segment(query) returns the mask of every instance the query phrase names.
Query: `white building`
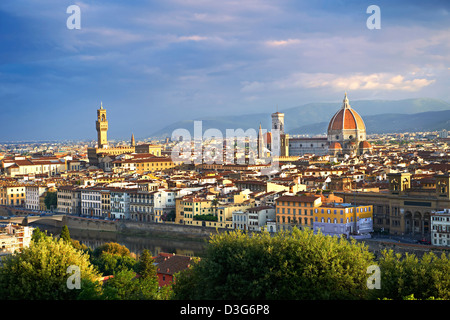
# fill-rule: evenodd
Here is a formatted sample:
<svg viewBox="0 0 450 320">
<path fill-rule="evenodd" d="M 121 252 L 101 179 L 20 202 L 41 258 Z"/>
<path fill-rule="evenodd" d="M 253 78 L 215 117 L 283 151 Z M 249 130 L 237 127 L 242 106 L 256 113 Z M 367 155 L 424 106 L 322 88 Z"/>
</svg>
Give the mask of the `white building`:
<svg viewBox="0 0 450 320">
<path fill-rule="evenodd" d="M 133 189 L 114 188 L 110 188 L 110 203 L 111 217 L 117 219 L 130 219 L 130 193 L 134 191 Z"/>
<path fill-rule="evenodd" d="M 165 189 L 160 189 L 154 193 L 154 216 L 155 222 L 162 222 L 161 217 L 166 214 L 172 211 L 175 212 L 175 200 L 177 193 L 175 190 Z"/>
<path fill-rule="evenodd" d="M 9 223 L 7 224 L 0 224 L 0 255 L 5 254 L 12 254 L 18 250 L 22 248 L 28 247 L 30 244 L 34 228 L 33 227 L 17 225 L 15 224 Z"/>
<path fill-rule="evenodd" d="M 40 197 L 46 192 L 47 188 L 48 187 L 37 185 L 32 185 L 28 186 L 25 186 L 25 208 L 33 210 L 41 210 L 44 208 L 40 208 Z"/>
<path fill-rule="evenodd" d="M 261 206 L 249 208 L 245 210 L 239 210 L 233 211 L 232 216 L 232 225 L 234 229 L 246 231 L 262 231 L 267 229 L 266 225 L 268 221 L 274 221 L 276 217 L 276 212 L 274 207 L 270 206 Z"/>
<path fill-rule="evenodd" d="M 94 188 L 85 188 L 81 190 L 81 215 L 87 215 L 95 217 L 100 217 L 102 214 L 101 191 L 101 189 L 93 187 Z"/>
<path fill-rule="evenodd" d="M 240 210 L 238 210 L 232 212 L 232 224 L 233 228 L 237 230 L 241 230 L 245 231 L 248 230 L 248 212 Z"/>
<path fill-rule="evenodd" d="M 263 231 L 266 226 L 268 220 L 276 220 L 276 212 L 274 207 L 270 206 L 260 206 L 256 207 L 247 209 L 248 215 L 248 231 Z"/>
<path fill-rule="evenodd" d="M 442 211 L 435 211 L 431 213 L 431 244 L 439 246 L 450 246 L 450 209 L 445 209 Z"/>
</svg>

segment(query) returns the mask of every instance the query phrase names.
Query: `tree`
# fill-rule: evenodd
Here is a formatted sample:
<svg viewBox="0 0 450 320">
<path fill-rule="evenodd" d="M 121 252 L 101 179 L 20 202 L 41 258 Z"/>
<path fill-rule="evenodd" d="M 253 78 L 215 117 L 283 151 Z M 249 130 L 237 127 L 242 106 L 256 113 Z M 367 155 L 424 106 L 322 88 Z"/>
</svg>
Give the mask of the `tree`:
<svg viewBox="0 0 450 320">
<path fill-rule="evenodd" d="M 331 299 L 364 299 L 368 296 L 367 281 L 367 267 L 373 263 L 373 256 L 364 245 L 340 238 L 316 234 L 309 230 L 301 231 L 295 228 L 290 232 L 281 232 L 273 236 L 266 232 L 249 235 L 236 231 L 212 236 L 207 247 L 205 256 L 184 273 L 179 275 L 173 289 L 175 299 Z"/>
<path fill-rule="evenodd" d="M 136 267 L 136 270 L 139 275 L 143 278 L 155 278 L 155 280 L 157 280 L 156 276 L 157 270 L 152 257 L 148 249 L 144 249 L 139 259 L 139 261 Z"/>
<path fill-rule="evenodd" d="M 136 274 L 131 270 L 122 270 L 106 281 L 103 287 L 102 299 L 107 300 L 154 300 L 159 298 L 158 290 L 158 284 L 154 282 L 149 278 L 142 278 L 136 277 Z"/>
<path fill-rule="evenodd" d="M 114 275 L 121 271 L 126 270 L 133 270 L 137 262 L 133 257 L 129 256 L 122 256 L 117 254 L 113 254 L 108 252 L 104 252 L 98 257 L 91 260 L 93 264 L 97 267 L 98 271 L 105 276 Z"/>
<path fill-rule="evenodd" d="M 98 269 L 104 276 L 109 275 L 113 275 L 123 270 L 130 270 L 134 269 L 137 262 L 133 254 L 129 250 L 126 246 L 118 244 L 119 243 L 110 242 L 102 245 L 93 250 L 91 257 L 91 261 Z"/>
<path fill-rule="evenodd" d="M 68 279 L 71 275 L 67 273 L 69 266 L 75 266 L 79 268 L 80 282 L 85 284 L 88 282 L 94 286 L 98 286 L 99 275 L 89 261 L 89 257 L 85 253 L 74 248 L 71 244 L 66 242 L 61 239 L 55 239 L 50 236 L 45 236 L 41 235 L 31 242 L 29 247 L 23 248 L 21 252 L 17 253 L 6 258 L 3 262 L 3 266 L 0 270 L 0 299 L 45 300 L 76 299 L 83 289 L 69 288 Z"/>
<path fill-rule="evenodd" d="M 381 289 L 373 292 L 373 297 L 400 300 L 412 296 L 416 299 L 450 299 L 450 280 L 448 276 L 450 269 L 450 261 L 446 255 L 442 254 L 440 258 L 432 252 L 426 253 L 419 259 L 416 255 L 407 253 L 404 255 L 398 253 L 396 254 L 391 250 L 383 250 L 382 255 L 378 262 L 381 273 Z"/>
<path fill-rule="evenodd" d="M 107 252 L 105 253 L 116 254 L 122 256 L 130 256 L 131 253 L 127 247 L 114 242 L 108 242 L 94 249 L 93 254 L 94 257 L 98 257 L 103 253 Z"/>
<path fill-rule="evenodd" d="M 111 300 L 166 300 L 170 298 L 171 292 L 170 288 L 159 288 L 156 267 L 153 262 L 153 258 L 150 254 L 149 250 L 145 249 L 140 256 L 138 262 L 134 264 L 135 272 L 131 266 L 115 271 L 114 276 L 106 281 L 103 290 L 102 299 Z M 118 257 L 120 256 L 104 252 L 101 256 L 108 255 Z"/>
<path fill-rule="evenodd" d="M 67 226 L 68 225 L 64 225 L 62 228 L 60 236 L 60 238 L 69 243 L 71 243 L 71 239 L 69 230 Z"/>
<path fill-rule="evenodd" d="M 47 231 L 42 231 L 38 228 L 40 227 L 36 227 L 33 231 L 33 233 L 31 239 L 32 241 L 37 242 L 41 239 L 47 237 Z"/>
<path fill-rule="evenodd" d="M 48 191 L 45 196 L 44 201 L 45 204 L 47 209 L 49 210 L 57 207 L 57 193 L 55 192 Z"/>
</svg>

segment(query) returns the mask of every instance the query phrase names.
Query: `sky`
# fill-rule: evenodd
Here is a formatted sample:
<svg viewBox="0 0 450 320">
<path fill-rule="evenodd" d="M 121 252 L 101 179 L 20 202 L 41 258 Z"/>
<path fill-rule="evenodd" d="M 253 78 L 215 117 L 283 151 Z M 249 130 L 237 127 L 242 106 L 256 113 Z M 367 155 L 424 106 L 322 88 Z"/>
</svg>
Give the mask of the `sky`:
<svg viewBox="0 0 450 320">
<path fill-rule="evenodd" d="M 272 0 L 169 0 L 155 1 L 133 0 L 0 0 L 0 141 L 80 139 L 96 139 L 95 123 L 97 110 L 101 103 L 106 110 L 109 123 L 108 139 L 129 139 L 132 132 L 139 140 L 176 121 L 212 116 L 280 111 L 312 102 L 336 102 L 338 109 L 346 91 L 350 100 L 381 99 L 435 98 L 450 102 L 450 1 L 358 1 L 320 0 L 316 1 Z M 379 7 L 380 29 L 368 29 L 367 20 L 372 20 L 374 12 L 366 12 L 371 4 Z M 67 26 L 68 20 L 72 23 L 73 11 L 66 11 L 71 4 L 80 7 L 80 29 L 72 29 Z"/>
</svg>

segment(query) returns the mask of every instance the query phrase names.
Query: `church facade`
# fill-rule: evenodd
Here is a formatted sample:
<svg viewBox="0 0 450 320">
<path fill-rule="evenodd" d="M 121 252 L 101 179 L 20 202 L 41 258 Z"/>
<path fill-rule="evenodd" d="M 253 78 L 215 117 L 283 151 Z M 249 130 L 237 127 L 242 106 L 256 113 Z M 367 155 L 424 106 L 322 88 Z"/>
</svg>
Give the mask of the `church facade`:
<svg viewBox="0 0 450 320">
<path fill-rule="evenodd" d="M 313 154 L 318 156 L 331 155 L 338 157 L 360 155 L 372 152 L 372 146 L 366 139 L 366 128 L 363 120 L 359 114 L 350 106 L 346 92 L 342 106 L 334 115 L 331 119 L 328 126 L 326 137 L 290 137 L 284 130 L 284 113 L 277 112 L 272 114 L 272 132 L 268 132 L 263 139 L 266 147 L 271 150 L 274 143 L 275 133 L 279 133 L 279 142 L 280 150 L 279 154 L 281 157 L 292 156 L 301 156 L 307 154 Z"/>
</svg>

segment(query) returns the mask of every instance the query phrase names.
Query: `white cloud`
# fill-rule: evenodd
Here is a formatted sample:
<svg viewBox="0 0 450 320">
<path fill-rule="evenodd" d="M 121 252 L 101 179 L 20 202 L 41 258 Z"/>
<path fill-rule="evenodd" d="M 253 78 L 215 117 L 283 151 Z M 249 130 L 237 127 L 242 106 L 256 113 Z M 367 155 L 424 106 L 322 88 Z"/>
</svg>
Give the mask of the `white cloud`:
<svg viewBox="0 0 450 320">
<path fill-rule="evenodd" d="M 191 36 L 181 36 L 176 39 L 179 41 L 204 41 L 210 39 L 207 37 L 197 35 L 193 35 Z"/>
<path fill-rule="evenodd" d="M 270 90 L 312 89 L 321 88 L 328 88 L 331 90 L 341 91 L 350 90 L 355 91 L 360 90 L 364 91 L 371 90 L 402 91 L 417 91 L 436 82 L 432 79 L 422 78 L 406 78 L 402 75 L 385 73 L 361 74 L 354 74 L 346 76 L 328 73 L 296 73 L 284 79 L 268 82 L 243 82 L 241 91 L 246 93 L 255 92 L 260 92 Z"/>
<path fill-rule="evenodd" d="M 288 46 L 286 45 L 298 44 L 300 43 L 300 39 L 289 39 L 285 40 L 270 40 L 265 42 L 266 45 L 271 47 Z"/>
</svg>

